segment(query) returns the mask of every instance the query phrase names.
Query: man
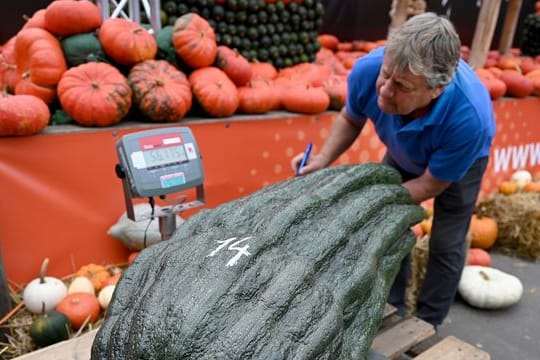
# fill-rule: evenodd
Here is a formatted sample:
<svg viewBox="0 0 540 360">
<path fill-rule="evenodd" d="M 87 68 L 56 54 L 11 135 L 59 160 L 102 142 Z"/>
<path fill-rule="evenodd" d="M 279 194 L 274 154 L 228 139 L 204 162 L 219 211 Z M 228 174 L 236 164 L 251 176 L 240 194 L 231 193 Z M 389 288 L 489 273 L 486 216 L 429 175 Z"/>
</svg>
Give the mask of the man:
<svg viewBox="0 0 540 360">
<path fill-rule="evenodd" d="M 431 13 L 425 13 L 413 17 L 389 35 L 386 47 L 375 50 L 356 62 L 348 78 L 348 94 L 346 104 L 333 123 L 331 131 L 320 152 L 311 156 L 299 173 L 303 175 L 328 166 L 355 141 L 368 118 L 372 121 L 378 135 L 387 148 L 383 162 L 397 169 L 402 175 L 403 185 L 409 192 L 414 202 L 418 203 L 434 197 L 434 216 L 429 247 L 429 259 L 423 286 L 419 293 L 417 304 L 417 316 L 436 326 L 442 323 L 453 301 L 466 257 L 466 236 L 488 159 L 489 151 L 495 131 L 494 115 L 489 94 L 470 67 L 460 59 L 460 40 L 450 21 Z M 389 300 L 403 314 L 405 310 L 405 289 L 410 265 L 408 257 L 404 262 L 391 290 Z M 290 161 L 295 170 L 303 154 L 299 154 Z"/>
</svg>

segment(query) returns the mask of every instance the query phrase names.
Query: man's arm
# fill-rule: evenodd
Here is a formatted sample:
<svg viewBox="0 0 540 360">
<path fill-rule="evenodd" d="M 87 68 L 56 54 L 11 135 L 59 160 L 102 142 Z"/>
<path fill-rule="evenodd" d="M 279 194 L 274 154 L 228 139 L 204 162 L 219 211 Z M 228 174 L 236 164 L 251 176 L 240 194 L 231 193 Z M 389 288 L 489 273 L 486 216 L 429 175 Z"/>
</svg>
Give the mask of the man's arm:
<svg viewBox="0 0 540 360">
<path fill-rule="evenodd" d="M 410 193 L 413 201 L 418 204 L 425 200 L 435 197 L 444 191 L 451 183 L 449 182 L 442 181 L 436 178 L 430 173 L 429 169 L 425 169 L 427 170 L 420 176 L 411 180 L 405 182 L 403 185 Z"/>
<path fill-rule="evenodd" d="M 328 166 L 334 161 L 346 150 L 350 147 L 361 131 L 366 121 L 360 122 L 352 119 L 348 114 L 344 106 L 333 123 L 329 135 L 322 147 L 321 151 L 317 154 L 311 156 L 308 161 L 305 167 L 300 170 L 300 174 L 303 175 Z M 295 171 L 304 153 L 302 153 L 295 156 L 291 161 L 291 168 Z"/>
</svg>

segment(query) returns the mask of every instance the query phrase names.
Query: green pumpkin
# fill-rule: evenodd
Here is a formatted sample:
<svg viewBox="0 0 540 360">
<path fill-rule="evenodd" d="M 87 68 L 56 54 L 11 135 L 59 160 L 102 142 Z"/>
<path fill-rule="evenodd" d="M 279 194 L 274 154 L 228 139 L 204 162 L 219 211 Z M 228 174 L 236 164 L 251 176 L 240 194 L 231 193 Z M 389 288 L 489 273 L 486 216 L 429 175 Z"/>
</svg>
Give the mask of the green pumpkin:
<svg viewBox="0 0 540 360">
<path fill-rule="evenodd" d="M 52 310 L 42 315 L 36 317 L 29 328 L 29 335 L 38 346 L 46 346 L 65 340 L 69 338 L 71 326 L 68 318 L 63 314 L 54 310 Z"/>
<path fill-rule="evenodd" d="M 179 65 L 179 60 L 176 54 L 176 50 L 174 48 L 172 43 L 173 27 L 172 25 L 167 25 L 160 29 L 156 36 L 156 41 L 158 48 L 156 59 L 165 60 L 174 65 L 177 66 Z"/>
<path fill-rule="evenodd" d="M 92 349 L 93 359 L 365 359 L 382 319 L 388 293 L 402 261 L 416 243 L 410 227 L 424 218 L 422 208 L 412 203 L 409 193 L 401 184 L 400 175 L 393 169 L 380 163 L 327 168 L 305 176 L 297 177 L 266 187 L 248 196 L 197 213 L 181 225 L 170 240 L 156 244 L 142 251 L 135 262 L 125 271 L 108 309 L 108 316 L 95 337 Z"/>
<path fill-rule="evenodd" d="M 84 33 L 70 36 L 63 39 L 61 43 L 65 58 L 69 66 L 72 67 L 92 61 L 100 62 L 106 60 L 106 55 L 96 35 L 92 33 Z"/>
</svg>

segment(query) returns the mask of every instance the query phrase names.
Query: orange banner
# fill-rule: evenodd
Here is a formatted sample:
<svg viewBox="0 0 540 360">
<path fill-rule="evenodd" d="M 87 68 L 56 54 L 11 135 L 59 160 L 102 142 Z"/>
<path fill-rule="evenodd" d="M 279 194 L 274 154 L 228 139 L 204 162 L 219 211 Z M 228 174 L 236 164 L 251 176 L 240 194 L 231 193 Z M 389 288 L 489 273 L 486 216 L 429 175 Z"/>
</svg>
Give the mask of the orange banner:
<svg viewBox="0 0 540 360">
<path fill-rule="evenodd" d="M 63 276 L 90 262 L 106 264 L 126 261 L 128 251 L 118 241 L 108 236 L 107 231 L 125 210 L 121 181 L 116 176 L 114 169 L 117 160 L 115 142 L 126 133 L 148 129 L 159 125 L 126 124 L 120 127 L 101 129 L 85 129 L 69 127 L 51 128 L 47 133 L 32 137 L 0 139 L 0 238 L 7 276 L 13 283 L 24 283 L 38 276 L 40 264 L 45 257 L 50 257 L 49 276 Z M 289 165 L 290 157 L 304 150 L 307 143 L 312 142 L 316 153 L 328 135 L 335 112 L 312 116 L 307 116 L 278 112 L 266 116 L 240 117 L 216 120 L 188 120 L 173 125 L 190 127 L 201 151 L 205 176 L 206 208 L 212 208 L 224 202 L 252 193 L 264 186 L 294 176 Z M 494 103 L 498 128 L 490 162 L 483 184 L 481 196 L 486 196 L 495 190 L 498 184 L 518 168 L 525 168 L 534 173 L 540 170 L 540 98 L 502 99 Z M 369 124 L 362 134 L 349 150 L 337 160 L 336 164 L 354 163 L 380 160 L 385 150 Z M 199 209 L 179 214 L 185 218 Z"/>
</svg>

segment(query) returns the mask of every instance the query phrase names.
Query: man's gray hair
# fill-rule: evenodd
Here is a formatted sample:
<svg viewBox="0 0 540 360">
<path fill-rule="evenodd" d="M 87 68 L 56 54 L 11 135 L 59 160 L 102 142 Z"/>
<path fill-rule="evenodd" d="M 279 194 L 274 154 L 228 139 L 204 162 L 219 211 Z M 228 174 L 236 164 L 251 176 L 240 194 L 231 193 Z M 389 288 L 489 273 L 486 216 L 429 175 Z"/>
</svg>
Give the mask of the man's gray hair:
<svg viewBox="0 0 540 360">
<path fill-rule="evenodd" d="M 386 55 L 397 71 L 401 71 L 407 68 L 415 75 L 424 76 L 431 88 L 447 85 L 453 79 L 460 55 L 460 49 L 461 45 L 459 37 L 452 24 L 449 20 L 434 13 L 428 12 L 412 17 L 401 26 L 390 32 L 386 48 Z"/>
</svg>

